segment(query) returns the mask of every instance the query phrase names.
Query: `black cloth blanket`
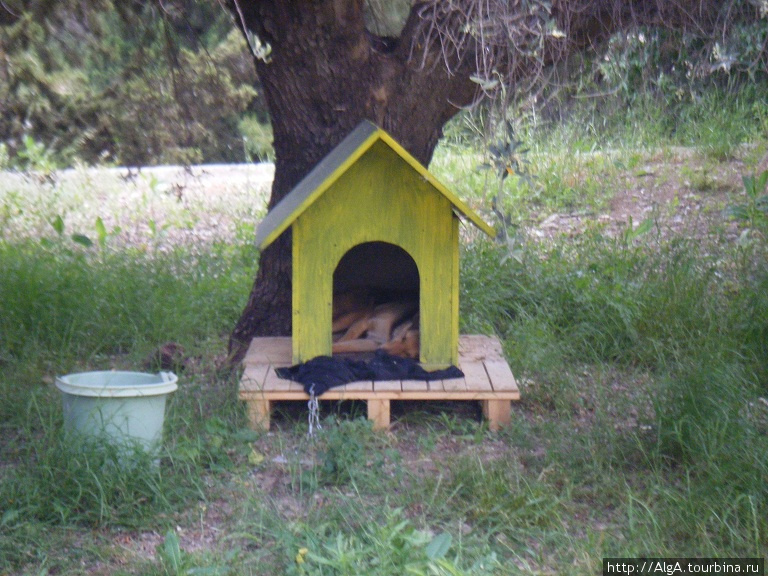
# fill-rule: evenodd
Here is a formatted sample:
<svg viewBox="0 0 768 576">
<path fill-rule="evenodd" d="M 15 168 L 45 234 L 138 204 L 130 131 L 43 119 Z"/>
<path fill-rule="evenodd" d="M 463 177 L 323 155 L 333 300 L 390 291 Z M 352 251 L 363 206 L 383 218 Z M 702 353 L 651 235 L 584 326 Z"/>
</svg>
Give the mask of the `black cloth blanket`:
<svg viewBox="0 0 768 576">
<path fill-rule="evenodd" d="M 320 356 L 303 363 L 289 367 L 279 368 L 275 370 L 278 377 L 298 382 L 302 384 L 306 393 L 310 394 L 313 387 L 315 396 L 319 396 L 331 388 L 356 381 L 407 380 L 436 380 L 464 377 L 463 371 L 454 366 L 442 370 L 428 371 L 423 368 L 414 360 L 390 355 L 382 351 L 377 351 L 371 360 L 354 360 L 347 358 Z"/>
</svg>

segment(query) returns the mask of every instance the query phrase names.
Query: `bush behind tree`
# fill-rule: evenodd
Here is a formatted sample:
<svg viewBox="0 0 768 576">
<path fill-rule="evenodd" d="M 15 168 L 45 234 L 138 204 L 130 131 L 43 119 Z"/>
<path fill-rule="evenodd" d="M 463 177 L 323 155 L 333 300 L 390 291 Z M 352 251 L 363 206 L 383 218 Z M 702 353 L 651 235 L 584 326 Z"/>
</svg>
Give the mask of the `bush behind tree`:
<svg viewBox="0 0 768 576">
<path fill-rule="evenodd" d="M 102 162 L 129 165 L 196 162 L 241 161 L 245 158 L 238 123 L 246 112 L 259 112 L 255 73 L 244 42 L 230 25 L 228 13 L 206 2 L 188 2 L 189 6 L 203 12 L 194 27 L 189 11 L 161 13 L 153 3 L 131 11 L 108 0 L 105 10 L 87 10 L 81 15 L 65 2 L 55 8 L 44 22 L 27 13 L 10 25 L 0 26 L 0 50 L 5 56 L 4 66 L 0 66 L 0 134 L 9 166 L 32 168 L 23 156 L 29 141 L 44 145 L 56 166 L 68 166 L 79 160 L 90 164 Z"/>
</svg>

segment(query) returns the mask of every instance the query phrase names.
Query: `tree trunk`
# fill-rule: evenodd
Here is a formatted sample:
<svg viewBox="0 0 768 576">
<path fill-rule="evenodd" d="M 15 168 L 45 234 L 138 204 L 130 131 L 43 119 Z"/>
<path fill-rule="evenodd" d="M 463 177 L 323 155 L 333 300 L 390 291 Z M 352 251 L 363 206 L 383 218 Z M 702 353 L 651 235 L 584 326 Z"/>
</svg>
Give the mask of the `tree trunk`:
<svg viewBox="0 0 768 576">
<path fill-rule="evenodd" d="M 398 42 L 373 36 L 365 29 L 361 2 L 315 2 L 277 0 L 273 2 L 239 3 L 245 26 L 271 47 L 268 63 L 256 58 L 256 66 L 270 112 L 274 136 L 275 173 L 269 210 L 286 196 L 319 161 L 365 118 L 385 129 L 424 165 L 428 164 L 447 121 L 474 98 L 476 85 L 465 76 L 450 75 L 439 63 L 423 69 L 410 61 L 410 43 L 401 41 L 408 33 L 407 28 Z M 258 272 L 247 304 L 230 338 L 230 357 L 234 362 L 242 357 L 252 337 L 267 335 L 289 335 L 291 331 L 291 233 L 286 232 L 262 253 Z"/>
</svg>

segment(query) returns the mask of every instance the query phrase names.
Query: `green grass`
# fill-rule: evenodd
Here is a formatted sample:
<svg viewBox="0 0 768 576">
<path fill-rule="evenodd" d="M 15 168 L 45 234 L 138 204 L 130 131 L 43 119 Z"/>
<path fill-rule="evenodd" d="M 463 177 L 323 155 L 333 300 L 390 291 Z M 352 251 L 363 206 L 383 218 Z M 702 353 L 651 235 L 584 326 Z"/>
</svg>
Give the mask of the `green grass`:
<svg viewBox="0 0 768 576">
<path fill-rule="evenodd" d="M 0 361 L 2 365 L 0 423 L 3 467 L 0 471 L 0 571 L 31 564 L 42 567 L 77 566 L 78 554 L 69 559 L 56 553 L 57 546 L 71 547 L 71 533 L 74 528 L 164 530 L 192 503 L 207 500 L 206 476 L 233 466 L 255 435 L 245 429 L 232 378 L 208 351 L 222 352 L 226 336 L 241 310 L 254 268 L 255 254 L 250 246 L 212 245 L 204 252 L 169 246 L 150 252 L 94 246 L 87 248 L 63 239 L 56 241 L 0 241 L 0 302 Z M 138 450 L 127 467 L 125 455 L 109 445 L 81 447 L 65 434 L 61 420 L 61 399 L 52 384 L 54 376 L 74 371 L 111 368 L 136 369 L 156 346 L 169 340 L 182 344 L 190 356 L 200 356 L 190 374 L 181 373 L 182 389 L 170 399 L 166 417 L 167 443 L 156 466 L 155 457 Z M 80 553 L 93 562 L 94 550 Z"/>
<path fill-rule="evenodd" d="M 621 442 L 633 448 L 599 467 L 610 475 L 624 476 L 632 483 L 631 467 L 638 466 L 660 476 L 643 491 L 641 515 L 659 534 L 640 532 L 656 541 L 645 549 L 659 549 L 664 537 L 678 535 L 663 548 L 706 555 L 725 549 L 760 555 L 765 549 L 768 457 L 765 433 L 768 415 L 762 397 L 768 391 L 764 333 L 767 309 L 763 300 L 766 274 L 763 251 L 748 269 L 733 270 L 724 260 L 729 254 L 707 254 L 691 243 L 676 241 L 655 247 L 650 243 L 627 246 L 623 241 L 586 236 L 579 241 L 556 246 L 544 254 L 534 248 L 521 264 L 512 262 L 503 273 L 495 270 L 481 287 L 470 278 L 464 282 L 467 315 L 500 319 L 493 327 L 505 334 L 510 361 L 539 382 L 526 394 L 531 403 L 550 406 L 566 420 L 588 407 L 597 426 L 587 433 L 603 437 L 594 446 L 606 458 L 605 448 Z M 640 391 L 619 387 L 620 396 L 610 397 L 601 389 L 594 390 L 573 372 L 586 366 L 614 366 L 624 374 L 639 370 L 649 378 Z M 480 259 L 479 271 L 500 257 L 493 246 L 472 245 L 466 260 Z M 575 451 L 585 457 L 570 464 L 571 480 L 579 477 L 579 469 L 599 455 L 586 455 L 579 446 L 568 445 L 569 461 Z M 616 434 L 609 426 L 621 426 L 622 415 L 636 421 L 634 427 Z M 612 404 L 623 405 L 621 410 L 600 414 Z M 562 455 L 552 464 L 564 466 Z"/>
<path fill-rule="evenodd" d="M 6 308 L 0 327 L 3 333 L 3 352 L 17 359 L 35 350 L 51 350 L 76 358 L 88 354 L 96 356 L 136 350 L 146 345 L 171 340 L 192 342 L 227 330 L 242 305 L 242 297 L 239 293 L 251 270 L 241 268 L 236 276 L 230 275 L 228 247 L 216 246 L 208 253 L 193 257 L 179 249 L 150 258 L 128 252 L 105 252 L 97 256 L 76 247 L 46 247 L 34 242 L 0 245 L 0 256 L 5 274 L 0 294 Z"/>
<path fill-rule="evenodd" d="M 534 242 L 517 235 L 511 245 L 469 237 L 462 247 L 461 331 L 498 334 L 523 391 L 510 427 L 492 434 L 467 404 L 395 406 L 393 434 L 375 434 L 356 405 L 324 406 L 323 430 L 309 440 L 304 406 L 279 406 L 271 434 L 250 432 L 236 393 L 237 376 L 222 366 L 227 336 L 247 298 L 257 261 L 245 225 L 235 239 L 187 245 L 169 239 L 196 217 L 191 206 L 178 212 L 184 217 L 150 242 L 127 248 L 120 234 L 87 247 L 51 226 L 61 213 L 68 224 L 94 222 L 95 214 L 69 214 L 53 199 L 33 210 L 20 195 L 0 195 L 0 271 L 0 574 L 309 574 L 313 575 L 394 574 L 499 575 L 541 573 L 596 574 L 604 556 L 767 556 L 768 544 L 768 246 L 760 233 L 741 243 L 716 234 L 693 238 L 660 235 L 657 227 L 609 236 L 599 226 L 575 237 Z M 167 408 L 165 441 L 159 459 L 137 452 L 130 467 L 109 445 L 74 449 L 63 431 L 60 398 L 52 377 L 70 371 L 138 367 L 156 346 L 168 340 L 182 343 L 189 359 Z M 640 148 L 672 146 L 671 135 L 661 139 L 664 115 L 649 107 L 645 136 L 629 119 L 609 119 L 577 143 L 578 126 L 563 126 L 560 146 L 534 145 L 537 193 L 506 181 L 504 193 L 517 223 L 536 222 L 550 210 L 591 212 L 606 204 L 623 170 L 641 167 L 649 156 Z M 472 204 L 487 211 L 495 177 L 476 168 L 483 159 L 454 145 L 436 155 L 436 168 Z M 729 137 L 728 152 L 706 151 L 706 135 L 699 138 L 712 181 L 738 143 L 759 141 L 736 112 L 752 108 L 737 101 L 730 118 L 710 124 Z M 692 135 L 716 110 L 689 112 Z M 597 147 L 624 142 L 627 149 L 597 154 Z M 728 188 L 735 204 L 744 201 L 740 192 Z M 76 202 L 61 190 L 66 206 Z"/>
</svg>

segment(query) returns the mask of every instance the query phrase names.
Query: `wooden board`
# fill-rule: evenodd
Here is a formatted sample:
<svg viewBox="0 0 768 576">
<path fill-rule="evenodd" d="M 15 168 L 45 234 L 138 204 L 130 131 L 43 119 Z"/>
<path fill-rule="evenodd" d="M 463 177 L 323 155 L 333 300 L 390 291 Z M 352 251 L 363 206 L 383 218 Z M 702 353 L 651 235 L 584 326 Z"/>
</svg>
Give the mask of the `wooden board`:
<svg viewBox="0 0 768 576">
<path fill-rule="evenodd" d="M 464 378 L 429 381 L 418 380 L 388 381 L 361 381 L 330 389 L 319 400 L 366 400 L 369 404 L 369 415 L 378 429 L 389 425 L 389 401 L 394 400 L 473 400 L 483 402 L 483 411 L 494 430 L 510 422 L 510 402 L 521 397 L 512 372 L 504 359 L 500 342 L 495 337 L 473 336 L 460 336 L 459 345 L 459 366 L 464 373 Z M 299 383 L 278 378 L 274 368 L 289 365 L 291 357 L 291 338 L 254 338 L 243 361 L 244 370 L 239 387 L 239 399 L 248 402 L 252 425 L 256 428 L 268 428 L 272 401 L 307 401 L 309 397 Z"/>
</svg>

